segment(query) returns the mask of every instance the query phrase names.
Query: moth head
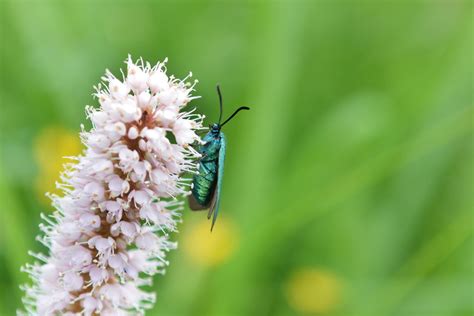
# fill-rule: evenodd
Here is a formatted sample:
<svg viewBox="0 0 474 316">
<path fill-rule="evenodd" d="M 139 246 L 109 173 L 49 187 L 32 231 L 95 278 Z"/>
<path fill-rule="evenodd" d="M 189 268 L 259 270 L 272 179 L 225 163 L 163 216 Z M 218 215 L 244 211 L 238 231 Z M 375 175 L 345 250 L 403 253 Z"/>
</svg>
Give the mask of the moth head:
<svg viewBox="0 0 474 316">
<path fill-rule="evenodd" d="M 215 123 L 211 125 L 210 126 L 210 130 L 215 133 L 219 132 L 220 131 L 220 127 L 221 127 L 219 124 Z"/>
</svg>

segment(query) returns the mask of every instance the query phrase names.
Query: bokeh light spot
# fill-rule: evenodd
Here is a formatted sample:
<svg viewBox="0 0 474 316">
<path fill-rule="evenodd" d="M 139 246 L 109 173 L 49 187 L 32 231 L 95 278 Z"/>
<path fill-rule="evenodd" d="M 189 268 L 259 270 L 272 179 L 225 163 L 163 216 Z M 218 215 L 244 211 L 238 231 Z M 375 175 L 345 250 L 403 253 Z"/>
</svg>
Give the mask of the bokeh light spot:
<svg viewBox="0 0 474 316">
<path fill-rule="evenodd" d="M 183 249 L 192 262 L 204 266 L 215 266 L 223 263 L 228 260 L 235 251 L 238 244 L 238 233 L 234 223 L 227 217 L 219 217 L 212 233 L 210 230 L 211 221 L 206 220 L 204 215 L 204 219 L 190 225 L 193 225 L 187 228 L 188 232 L 184 236 L 182 243 Z"/>
<path fill-rule="evenodd" d="M 322 314 L 332 311 L 342 303 L 342 284 L 339 278 L 332 272 L 327 270 L 316 268 L 300 268 L 292 273 L 285 287 L 285 292 L 289 305 L 295 310 L 302 313 Z"/>
<path fill-rule="evenodd" d="M 38 164 L 39 171 L 35 183 L 36 192 L 39 200 L 44 204 L 48 204 L 49 200 L 45 195 L 46 192 L 57 194 L 61 193 L 56 187 L 56 183 L 60 178 L 60 174 L 63 169 L 63 164 L 74 162 L 64 157 L 69 156 L 76 156 L 80 154 L 82 147 L 80 140 L 76 133 L 71 132 L 62 127 L 51 126 L 42 130 L 35 139 L 34 144 L 34 152 L 36 160 Z"/>
</svg>

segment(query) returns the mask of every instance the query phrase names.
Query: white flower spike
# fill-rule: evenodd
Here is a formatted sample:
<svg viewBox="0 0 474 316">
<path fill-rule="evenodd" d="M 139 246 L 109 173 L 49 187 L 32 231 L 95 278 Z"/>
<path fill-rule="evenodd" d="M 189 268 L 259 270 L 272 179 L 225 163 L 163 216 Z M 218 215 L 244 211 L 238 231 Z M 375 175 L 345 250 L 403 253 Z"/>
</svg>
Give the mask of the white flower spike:
<svg viewBox="0 0 474 316">
<path fill-rule="evenodd" d="M 22 287 L 25 292 L 24 303 L 26 311 L 19 311 L 18 315 L 141 315 L 155 302 L 155 294 L 144 291 L 141 286 L 150 284 L 152 275 L 164 272 L 166 252 L 178 246 L 169 240 L 168 233 L 175 231 L 182 207 L 176 197 L 188 194 L 190 179 L 182 178 L 183 173 L 195 172 L 198 155 L 189 144 L 201 141 L 195 131 L 202 128 L 203 116 L 183 109 L 194 97 L 190 97 L 194 86 L 166 74 L 165 62 L 153 66 L 140 60 L 134 63 L 130 57 L 126 61 L 128 74 L 124 80 L 120 80 L 107 71 L 102 85 L 96 87 L 100 108 L 85 107 L 93 126 L 89 132 L 83 130 L 80 137 L 86 148 L 75 164 L 71 164 L 62 176 L 63 183 L 57 185 L 63 188 L 64 196 L 51 195 L 56 212 L 51 216 L 42 216 L 47 223 L 39 225 L 44 234 L 39 240 L 49 248 L 49 255 L 33 254 L 40 262 L 26 265 L 23 270 L 29 273 L 34 283 Z"/>
</svg>

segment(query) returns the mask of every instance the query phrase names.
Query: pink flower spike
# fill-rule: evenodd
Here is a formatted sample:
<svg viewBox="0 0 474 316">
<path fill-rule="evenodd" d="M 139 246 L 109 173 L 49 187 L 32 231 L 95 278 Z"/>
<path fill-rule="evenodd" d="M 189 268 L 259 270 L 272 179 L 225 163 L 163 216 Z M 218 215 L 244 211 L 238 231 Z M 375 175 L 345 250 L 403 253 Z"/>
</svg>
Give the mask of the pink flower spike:
<svg viewBox="0 0 474 316">
<path fill-rule="evenodd" d="M 196 133 L 202 126 L 203 117 L 192 110 L 184 111 L 194 86 L 167 75 L 164 61 L 153 66 L 142 61 L 135 62 L 129 57 L 126 61 L 127 66 L 126 77 L 122 80 L 107 71 L 95 94 L 100 104 L 98 108 L 86 107 L 87 116 L 92 122 L 92 130 L 81 132 L 81 139 L 86 148 L 73 165 L 63 173 L 60 186 L 64 190 L 62 195 L 51 195 L 56 212 L 49 216 L 42 216 L 45 221 L 40 227 L 44 234 L 39 240 L 49 248 L 48 254 L 33 254 L 40 262 L 25 265 L 23 270 L 29 274 L 33 284 L 23 286 L 25 311 L 19 311 L 18 315 L 75 315 L 79 316 L 106 315 L 141 315 L 155 303 L 155 294 L 147 292 L 140 287 L 150 284 L 152 275 L 163 272 L 168 263 L 166 257 L 168 250 L 176 248 L 176 243 L 169 240 L 169 233 L 177 230 L 182 204 L 175 199 L 189 194 L 189 182 L 182 175 L 196 170 L 196 160 L 200 155 L 188 145 L 200 141 Z"/>
</svg>

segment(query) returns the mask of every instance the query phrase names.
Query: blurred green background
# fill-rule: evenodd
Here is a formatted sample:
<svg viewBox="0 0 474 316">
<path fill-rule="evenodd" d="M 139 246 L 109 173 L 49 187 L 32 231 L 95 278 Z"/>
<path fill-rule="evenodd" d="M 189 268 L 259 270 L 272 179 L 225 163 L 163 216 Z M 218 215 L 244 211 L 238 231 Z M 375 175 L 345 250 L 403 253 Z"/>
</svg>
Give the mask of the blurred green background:
<svg viewBox="0 0 474 316">
<path fill-rule="evenodd" d="M 227 116 L 239 104 L 253 107 L 225 127 L 228 147 L 221 217 L 212 236 L 203 215 L 186 211 L 178 238 L 181 248 L 171 253 L 168 274 L 154 278 L 158 301 L 149 315 L 474 315 L 473 236 L 474 223 L 473 210 L 473 6 L 471 1 L 119 1 L 1 1 L 0 6 L 1 97 L 0 220 L 0 315 L 11 315 L 21 306 L 19 285 L 28 279 L 19 269 L 28 260 L 27 249 L 42 250 L 34 238 L 39 231 L 40 212 L 52 211 L 43 193 L 53 189 L 63 161 L 61 156 L 79 153 L 78 133 L 82 122 L 88 127 L 83 109 L 86 104 L 98 105 L 91 95 L 106 67 L 118 74 L 128 53 L 154 63 L 169 56 L 168 71 L 182 78 L 191 70 L 199 81 L 197 94 L 204 96 L 192 103 L 213 122 L 218 117 L 215 84 L 221 83 Z"/>
</svg>

